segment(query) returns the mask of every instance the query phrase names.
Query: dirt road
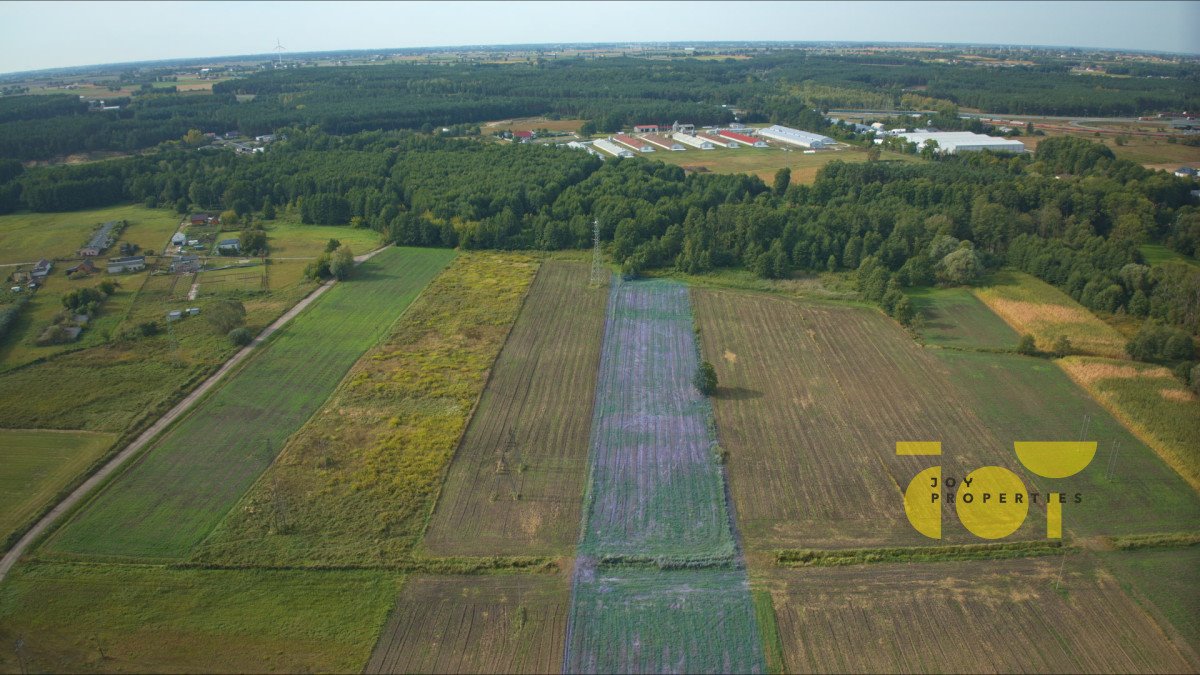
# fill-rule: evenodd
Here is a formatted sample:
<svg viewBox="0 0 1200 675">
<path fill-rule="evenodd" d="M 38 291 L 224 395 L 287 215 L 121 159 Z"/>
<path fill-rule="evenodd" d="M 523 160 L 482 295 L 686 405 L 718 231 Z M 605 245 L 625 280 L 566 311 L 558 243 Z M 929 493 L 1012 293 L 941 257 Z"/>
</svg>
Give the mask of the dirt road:
<svg viewBox="0 0 1200 675">
<path fill-rule="evenodd" d="M 187 411 L 196 401 L 215 386 L 232 370 L 249 356 L 257 346 L 285 325 L 335 284 L 333 280 L 322 284 L 267 327 L 248 345 L 237 352 L 212 375 L 79 486 L 41 518 L 0 560 L 0 582 L 32 543 L 66 512 L 82 500 L 98 485 L 146 446 L 158 434 Z M 359 264 L 380 252 L 382 248 L 354 258 Z"/>
</svg>

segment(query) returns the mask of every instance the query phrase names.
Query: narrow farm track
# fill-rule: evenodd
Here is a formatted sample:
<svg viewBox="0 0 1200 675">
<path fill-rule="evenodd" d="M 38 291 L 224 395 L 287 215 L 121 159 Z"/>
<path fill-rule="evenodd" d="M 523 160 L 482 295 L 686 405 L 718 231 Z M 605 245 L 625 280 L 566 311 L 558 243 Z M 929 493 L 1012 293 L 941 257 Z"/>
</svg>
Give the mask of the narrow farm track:
<svg viewBox="0 0 1200 675">
<path fill-rule="evenodd" d="M 564 672 L 765 672 L 765 662 L 747 576 L 732 530 L 722 471 L 717 459 L 711 406 L 692 384 L 699 365 L 688 287 L 659 280 L 616 284 L 611 291 L 594 408 L 589 477 L 579 549 L 573 581 L 563 664 Z"/>
<path fill-rule="evenodd" d="M 164 430 L 190 409 L 201 398 L 250 355 L 260 344 L 285 325 L 330 289 L 336 282 L 330 281 L 322 284 L 263 330 L 251 343 L 237 352 L 213 374 L 109 461 L 43 516 L 0 560 L 0 582 L 7 574 L 34 541 L 47 532 L 56 521 L 80 502 L 93 490 L 144 448 Z M 380 249 L 355 257 L 356 263 L 360 264 L 374 256 L 385 248 Z"/>
</svg>

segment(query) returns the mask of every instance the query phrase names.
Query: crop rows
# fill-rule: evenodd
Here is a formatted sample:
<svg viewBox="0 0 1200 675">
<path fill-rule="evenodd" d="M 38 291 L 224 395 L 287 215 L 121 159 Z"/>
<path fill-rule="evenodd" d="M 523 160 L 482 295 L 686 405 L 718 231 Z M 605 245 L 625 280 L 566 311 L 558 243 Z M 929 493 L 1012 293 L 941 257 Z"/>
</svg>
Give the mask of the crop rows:
<svg viewBox="0 0 1200 675">
<path fill-rule="evenodd" d="M 361 354 L 372 345 L 453 254 L 447 251 L 392 249 L 364 264 L 351 282 L 338 284 L 277 334 L 265 348 L 193 410 L 132 467 L 97 496 L 48 544 L 52 551 L 71 554 L 161 558 L 180 557 L 204 537 L 271 462 L 287 440 L 321 404 Z"/>
<path fill-rule="evenodd" d="M 424 542 L 437 555 L 548 554 L 566 551 L 577 541 L 583 486 L 587 469 L 587 452 L 607 293 L 587 286 L 589 267 L 579 264 L 549 261 L 541 266 L 516 322 L 490 374 L 490 378 L 453 461 Z"/>
<path fill-rule="evenodd" d="M 563 637 L 566 625 L 568 593 L 566 581 L 563 577 L 498 575 L 494 576 L 425 576 L 412 578 L 405 586 L 366 668 L 366 673 L 558 673 L 562 663 Z"/>
<path fill-rule="evenodd" d="M 612 291 L 600 366 L 592 431 L 591 468 L 580 552 L 586 555 L 634 557 L 685 556 L 705 557 L 733 555 L 733 548 L 722 479 L 715 457 L 715 440 L 710 429 L 711 408 L 692 383 L 698 365 L 687 287 L 669 281 L 616 284 Z"/>
<path fill-rule="evenodd" d="M 1126 595 L 1112 577 L 1083 558 L 1068 558 L 1059 581 L 1060 561 L 1048 559 L 958 563 L 934 563 L 811 569 L 773 573 L 770 584 L 788 670 L 797 672 L 1182 672 L 1194 669 L 1182 646 L 1171 643 L 1145 612 Z"/>
</svg>

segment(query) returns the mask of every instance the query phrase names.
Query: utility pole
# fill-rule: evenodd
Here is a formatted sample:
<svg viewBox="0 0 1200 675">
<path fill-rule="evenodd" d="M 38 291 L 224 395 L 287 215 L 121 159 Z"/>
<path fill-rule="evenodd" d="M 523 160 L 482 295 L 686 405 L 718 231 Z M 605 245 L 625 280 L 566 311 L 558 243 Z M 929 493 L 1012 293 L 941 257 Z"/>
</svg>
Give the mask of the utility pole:
<svg viewBox="0 0 1200 675">
<path fill-rule="evenodd" d="M 1110 480 L 1112 479 L 1115 466 L 1115 462 L 1119 451 L 1120 443 L 1119 441 L 1113 441 L 1112 446 L 1112 450 L 1110 454 L 1110 458 L 1106 470 L 1106 478 Z"/>
<path fill-rule="evenodd" d="M 22 636 L 18 636 L 14 643 L 14 652 L 17 657 L 20 671 L 23 675 L 27 675 L 28 671 L 26 665 L 23 652 L 24 644 L 25 644 Z"/>
<path fill-rule="evenodd" d="M 593 255 L 591 271 L 589 282 L 589 287 L 597 288 L 605 284 L 606 276 L 601 253 L 598 218 L 593 220 Z"/>
</svg>

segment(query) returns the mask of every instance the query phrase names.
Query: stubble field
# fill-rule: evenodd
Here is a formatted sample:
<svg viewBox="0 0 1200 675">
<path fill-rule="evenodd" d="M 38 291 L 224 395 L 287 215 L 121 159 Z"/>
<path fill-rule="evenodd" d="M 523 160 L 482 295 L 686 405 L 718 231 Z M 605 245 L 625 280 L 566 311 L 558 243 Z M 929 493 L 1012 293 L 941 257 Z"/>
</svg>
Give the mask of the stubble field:
<svg viewBox="0 0 1200 675">
<path fill-rule="evenodd" d="M 436 555 L 554 555 L 568 552 L 577 539 L 597 373 L 608 288 L 588 288 L 589 267 L 584 264 L 550 261 L 542 265 L 491 373 L 487 385 L 454 458 L 424 540 L 425 547 Z"/>
</svg>

